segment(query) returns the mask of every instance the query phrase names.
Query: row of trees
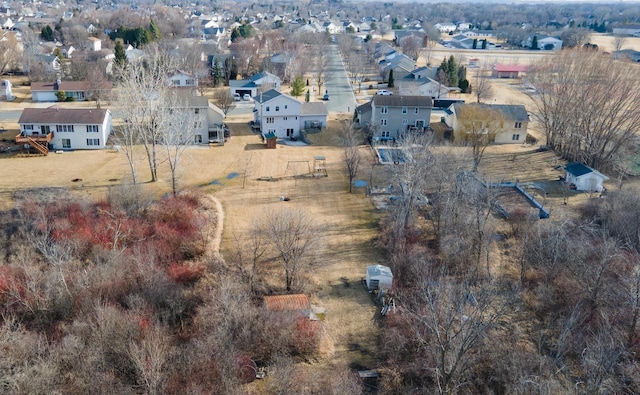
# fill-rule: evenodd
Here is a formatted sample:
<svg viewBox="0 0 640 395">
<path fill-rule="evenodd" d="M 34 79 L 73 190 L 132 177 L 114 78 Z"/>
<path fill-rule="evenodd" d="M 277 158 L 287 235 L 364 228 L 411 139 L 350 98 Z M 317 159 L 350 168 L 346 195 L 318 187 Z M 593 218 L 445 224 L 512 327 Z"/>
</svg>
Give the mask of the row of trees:
<svg viewBox="0 0 640 395">
<path fill-rule="evenodd" d="M 397 166 L 395 176 L 403 192 L 381 224 L 380 242 L 387 249 L 394 276 L 394 290 L 399 313 L 385 316 L 382 322 L 381 357 L 384 361 L 379 389 L 382 394 L 406 393 L 411 390 L 427 393 L 563 393 L 577 391 L 587 393 L 636 393 L 640 387 L 640 374 L 634 366 L 638 343 L 640 241 L 637 222 L 638 208 L 637 190 L 611 192 L 606 198 L 587 201 L 578 216 L 566 216 L 557 210 L 553 219 L 541 220 L 528 211 L 513 211 L 507 221 L 495 216 L 493 210 L 497 198 L 496 191 L 487 188 L 470 172 L 472 157 L 430 147 L 428 141 L 421 139 L 406 146 L 414 160 Z M 428 197 L 430 205 L 416 204 L 421 193 Z"/>
<path fill-rule="evenodd" d="M 639 74 L 633 72 L 634 65 L 605 56 L 596 51 L 582 50 L 560 52 L 555 56 L 546 58 L 535 65 L 528 74 L 528 79 L 538 92 L 530 95 L 535 107 L 534 114 L 546 137 L 546 144 L 554 148 L 559 155 L 568 160 L 580 162 L 599 169 L 612 169 L 620 164 L 633 146 L 633 140 L 640 127 L 640 81 Z"/>
</svg>

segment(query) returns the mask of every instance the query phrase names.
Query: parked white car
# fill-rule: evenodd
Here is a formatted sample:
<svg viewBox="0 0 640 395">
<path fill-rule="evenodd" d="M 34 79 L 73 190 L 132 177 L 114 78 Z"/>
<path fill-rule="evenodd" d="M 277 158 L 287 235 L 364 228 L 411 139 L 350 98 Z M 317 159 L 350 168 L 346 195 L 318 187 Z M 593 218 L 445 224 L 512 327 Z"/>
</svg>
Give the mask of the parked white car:
<svg viewBox="0 0 640 395">
<path fill-rule="evenodd" d="M 233 96 L 234 101 L 240 101 L 241 99 L 241 97 L 239 93 L 234 93 Z"/>
<path fill-rule="evenodd" d="M 378 90 L 376 94 L 377 95 L 385 95 L 383 96 L 393 95 L 393 93 L 387 90 L 381 89 L 383 90 Z"/>
<path fill-rule="evenodd" d="M 243 100 L 246 101 L 250 101 L 252 99 L 250 94 L 244 94 L 243 96 Z"/>
</svg>

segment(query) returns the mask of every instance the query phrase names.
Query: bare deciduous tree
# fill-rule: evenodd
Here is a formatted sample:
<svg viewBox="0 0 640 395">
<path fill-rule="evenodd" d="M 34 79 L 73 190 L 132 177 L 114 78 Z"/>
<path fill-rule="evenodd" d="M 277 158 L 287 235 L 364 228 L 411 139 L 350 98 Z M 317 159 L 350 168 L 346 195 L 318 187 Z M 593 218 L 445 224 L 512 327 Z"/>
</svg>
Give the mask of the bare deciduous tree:
<svg viewBox="0 0 640 395">
<path fill-rule="evenodd" d="M 627 40 L 627 37 L 623 35 L 616 35 L 614 38 L 614 47 L 615 51 L 620 51 L 623 47 L 625 44 Z"/>
<path fill-rule="evenodd" d="M 272 210 L 259 226 L 268 238 L 270 243 L 277 253 L 281 261 L 287 291 L 299 288 L 305 271 L 313 265 L 309 253 L 316 240 L 318 230 L 313 222 L 303 211 L 291 209 Z"/>
<path fill-rule="evenodd" d="M 17 68 L 19 60 L 20 53 L 18 49 L 19 43 L 14 34 L 8 34 L 4 36 L 4 40 L 0 42 L 0 75 L 7 71 L 9 71 Z"/>
<path fill-rule="evenodd" d="M 130 64 L 125 68 L 117 71 L 119 85 L 115 92 L 118 103 L 128 103 L 122 107 L 124 123 L 120 129 L 118 140 L 128 160 L 132 176 L 132 183 L 137 183 L 136 165 L 137 160 L 135 147 L 138 143 L 143 145 L 146 155 L 152 182 L 158 181 L 158 167 L 159 161 L 158 152 L 159 144 L 162 139 L 162 125 L 167 114 L 166 100 L 169 90 L 168 76 L 175 68 L 170 56 L 157 47 L 148 47 L 149 58 L 147 61 Z"/>
<path fill-rule="evenodd" d="M 486 68 L 477 69 L 474 74 L 473 81 L 474 85 L 472 87 L 474 96 L 475 96 L 478 103 L 488 100 L 492 98 L 494 94 L 489 75 L 490 73 L 489 69 L 485 67 Z"/>
<path fill-rule="evenodd" d="M 416 283 L 417 289 L 402 300 L 413 319 L 413 327 L 418 340 L 423 349 L 422 353 L 427 369 L 435 384 L 434 390 L 441 394 L 458 393 L 459 389 L 468 383 L 466 379 L 468 372 L 473 366 L 477 349 L 495 326 L 497 322 L 507 311 L 507 305 L 503 297 L 499 296 L 493 284 L 488 283 L 473 287 L 470 281 L 457 282 L 443 275 L 432 278 L 427 274 Z"/>
<path fill-rule="evenodd" d="M 234 104 L 234 100 L 230 92 L 227 88 L 216 88 L 213 94 L 213 101 L 223 112 L 226 116 Z"/>
<path fill-rule="evenodd" d="M 472 171 L 477 171 L 487 146 L 494 141 L 497 133 L 503 127 L 505 120 L 503 114 L 498 110 L 493 109 L 489 106 L 477 104 L 471 104 L 469 105 L 459 106 L 457 115 L 459 128 L 455 130 L 455 142 L 471 146 L 473 158 L 473 166 Z"/>
<path fill-rule="evenodd" d="M 355 129 L 351 123 L 344 126 L 344 136 L 345 146 L 344 157 L 347 175 L 349 180 L 349 192 L 352 193 L 353 181 L 357 174 L 362 158 L 359 149 L 360 142 L 362 141 L 362 136 Z"/>
<path fill-rule="evenodd" d="M 538 93 L 532 97 L 536 110 L 534 114 L 546 135 L 547 144 L 566 160 L 581 162 L 595 168 L 610 167 L 624 151 L 640 126 L 640 90 L 636 89 L 640 81 L 639 73 L 629 73 L 628 66 L 609 57 L 605 57 L 595 51 L 575 50 L 562 52 L 559 57 L 545 58 L 535 65 L 529 76 Z"/>
</svg>

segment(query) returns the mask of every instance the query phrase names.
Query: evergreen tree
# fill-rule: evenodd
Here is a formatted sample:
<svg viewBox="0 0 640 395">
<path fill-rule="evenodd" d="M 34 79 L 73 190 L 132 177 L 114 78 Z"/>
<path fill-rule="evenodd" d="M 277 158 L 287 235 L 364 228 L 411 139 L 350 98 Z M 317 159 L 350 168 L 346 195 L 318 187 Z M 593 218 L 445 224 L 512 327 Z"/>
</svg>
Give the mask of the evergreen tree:
<svg viewBox="0 0 640 395">
<path fill-rule="evenodd" d="M 301 76 L 297 76 L 291 84 L 291 95 L 295 97 L 301 96 L 304 91 L 305 87 L 305 83 L 302 77 Z"/>
<path fill-rule="evenodd" d="M 305 100 L 306 102 L 310 102 L 310 92 L 311 91 L 307 90 Z"/>
<path fill-rule="evenodd" d="M 149 31 L 153 40 L 157 40 L 161 38 L 161 32 L 159 28 L 153 19 L 150 22 L 149 27 Z"/>
<path fill-rule="evenodd" d="M 53 31 L 49 25 L 45 25 L 41 30 L 41 38 L 45 41 L 53 41 L 54 39 Z"/>
<path fill-rule="evenodd" d="M 482 49 L 486 49 L 487 47 L 487 41 L 488 40 L 484 39 L 482 41 Z"/>
<path fill-rule="evenodd" d="M 388 87 L 390 88 L 394 87 L 394 71 L 392 68 L 389 73 L 388 83 Z"/>
<path fill-rule="evenodd" d="M 128 64 L 128 59 L 126 55 L 126 53 L 122 40 L 118 39 L 116 42 L 114 50 L 114 56 L 115 54 L 114 63 L 118 69 L 125 69 Z"/>
<path fill-rule="evenodd" d="M 477 49 L 477 42 L 478 42 L 477 38 L 474 38 L 473 41 L 472 49 Z"/>
<path fill-rule="evenodd" d="M 237 27 L 232 30 L 230 38 L 231 42 L 235 42 L 240 36 L 240 34 L 238 29 Z"/>
<path fill-rule="evenodd" d="M 538 40 L 537 36 L 534 36 L 532 40 L 531 48 L 535 50 L 538 50 Z"/>
<path fill-rule="evenodd" d="M 466 67 L 461 65 L 461 67 L 460 65 L 457 71 L 459 81 L 465 80 L 467 77 L 467 69 Z"/>
<path fill-rule="evenodd" d="M 451 55 L 448 60 L 447 62 L 447 66 L 446 70 L 449 86 L 457 86 L 459 81 L 458 76 L 458 67 L 456 63 L 455 59 L 453 55 Z"/>
<path fill-rule="evenodd" d="M 468 80 L 466 79 L 461 79 L 458 85 L 459 89 L 460 87 L 461 93 L 469 93 L 467 92 L 468 90 L 470 85 Z"/>
<path fill-rule="evenodd" d="M 212 79 L 214 87 L 219 85 L 222 81 L 222 71 L 217 57 L 215 58 L 214 59 L 214 63 L 211 72 Z"/>
</svg>

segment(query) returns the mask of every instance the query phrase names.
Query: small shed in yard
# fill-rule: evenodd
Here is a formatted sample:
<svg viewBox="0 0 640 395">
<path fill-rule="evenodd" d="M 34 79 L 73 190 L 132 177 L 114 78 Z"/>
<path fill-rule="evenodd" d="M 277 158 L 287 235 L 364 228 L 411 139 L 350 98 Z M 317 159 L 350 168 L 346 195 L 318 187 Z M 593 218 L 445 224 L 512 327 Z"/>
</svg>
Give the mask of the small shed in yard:
<svg viewBox="0 0 640 395">
<path fill-rule="evenodd" d="M 565 166 L 566 174 L 566 182 L 572 189 L 574 185 L 576 190 L 581 191 L 602 192 L 604 189 L 603 182 L 609 179 L 607 176 L 581 163 L 574 162 L 568 164 Z"/>
<path fill-rule="evenodd" d="M 8 80 L 1 80 L 0 83 L 0 100 L 5 100 L 10 101 L 14 99 L 14 97 L 12 93 L 12 85 L 10 81 Z"/>
<path fill-rule="evenodd" d="M 393 279 L 393 275 L 390 268 L 386 266 L 377 264 L 379 265 L 372 265 L 367 267 L 366 278 L 366 285 L 368 290 L 372 291 L 376 289 L 382 289 L 387 290 L 392 288 Z"/>
<path fill-rule="evenodd" d="M 274 149 L 276 148 L 277 138 L 276 134 L 273 132 L 269 132 L 263 135 L 268 149 Z"/>
<path fill-rule="evenodd" d="M 284 313 L 285 312 L 293 313 L 300 316 L 307 317 L 307 318 L 311 316 L 311 305 L 308 297 L 304 294 L 291 294 L 289 295 L 278 295 L 264 296 L 265 307 L 268 311 Z"/>
</svg>

